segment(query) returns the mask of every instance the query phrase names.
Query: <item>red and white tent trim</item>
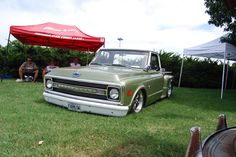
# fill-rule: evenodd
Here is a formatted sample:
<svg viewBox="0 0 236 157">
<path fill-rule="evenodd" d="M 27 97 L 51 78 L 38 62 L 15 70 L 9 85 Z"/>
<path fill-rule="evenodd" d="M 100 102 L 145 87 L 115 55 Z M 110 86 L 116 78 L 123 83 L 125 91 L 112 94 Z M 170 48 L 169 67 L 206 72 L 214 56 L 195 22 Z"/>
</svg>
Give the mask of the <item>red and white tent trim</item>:
<svg viewBox="0 0 236 157">
<path fill-rule="evenodd" d="M 93 51 L 93 52 L 97 51 L 100 47 L 104 45 L 105 41 L 105 37 L 96 37 L 88 35 L 84 33 L 78 28 L 76 26 L 59 24 L 49 22 L 47 23 L 40 24 L 36 25 L 20 26 L 10 26 L 10 34 L 11 34 L 17 39 L 23 43 L 29 44 L 31 45 L 46 46 L 59 48 L 70 49 L 78 50 L 83 51 Z"/>
</svg>

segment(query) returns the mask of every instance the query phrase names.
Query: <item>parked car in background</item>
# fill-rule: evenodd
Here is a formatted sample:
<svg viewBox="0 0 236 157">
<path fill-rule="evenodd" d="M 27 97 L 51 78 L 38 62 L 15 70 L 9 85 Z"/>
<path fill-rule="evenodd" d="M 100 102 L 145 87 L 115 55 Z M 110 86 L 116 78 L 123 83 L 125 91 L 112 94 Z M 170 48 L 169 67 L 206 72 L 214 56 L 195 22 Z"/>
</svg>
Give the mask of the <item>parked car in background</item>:
<svg viewBox="0 0 236 157">
<path fill-rule="evenodd" d="M 133 112 L 137 113 L 141 111 L 143 107 L 151 104 L 159 99 L 171 96 L 173 87 L 172 84 L 173 76 L 163 71 L 158 53 L 153 51 L 124 49 L 100 49 L 97 53 L 95 57 L 89 65 L 89 66 L 77 68 L 59 68 L 52 71 L 46 75 L 44 81 L 45 89 L 43 94 L 46 101 L 54 104 L 68 108 L 70 110 L 81 112 L 88 112 L 113 116 L 125 116 L 129 112 Z"/>
</svg>

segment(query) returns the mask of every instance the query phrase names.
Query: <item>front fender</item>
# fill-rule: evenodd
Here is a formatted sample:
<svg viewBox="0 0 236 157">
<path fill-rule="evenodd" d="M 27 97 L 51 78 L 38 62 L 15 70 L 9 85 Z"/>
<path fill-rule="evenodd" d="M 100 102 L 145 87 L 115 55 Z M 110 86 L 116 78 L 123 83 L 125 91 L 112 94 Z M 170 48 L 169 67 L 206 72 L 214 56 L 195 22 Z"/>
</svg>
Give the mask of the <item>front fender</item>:
<svg viewBox="0 0 236 157">
<path fill-rule="evenodd" d="M 146 97 L 146 88 L 143 84 L 139 83 L 140 84 L 130 84 L 126 83 L 125 87 L 124 85 L 122 96 L 123 94 L 123 104 L 129 107 L 129 109 L 132 105 L 132 101 L 133 102 L 135 96 L 139 90 L 143 90 L 145 93 L 144 93 Z"/>
<path fill-rule="evenodd" d="M 146 89 L 144 85 L 140 85 L 135 91 L 132 96 L 130 103 L 128 106 L 131 107 L 132 105 L 132 103 L 135 97 L 138 92 L 138 91 L 142 90 L 144 93 L 145 99 L 146 101 Z M 145 102 L 144 103 L 145 105 Z"/>
</svg>

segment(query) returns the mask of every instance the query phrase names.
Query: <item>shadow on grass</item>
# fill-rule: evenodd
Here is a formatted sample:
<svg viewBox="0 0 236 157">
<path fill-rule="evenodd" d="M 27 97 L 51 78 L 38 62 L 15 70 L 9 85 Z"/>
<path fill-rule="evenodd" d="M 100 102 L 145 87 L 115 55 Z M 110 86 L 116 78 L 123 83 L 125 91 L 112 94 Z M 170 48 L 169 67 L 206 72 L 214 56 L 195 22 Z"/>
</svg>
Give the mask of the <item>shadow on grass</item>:
<svg viewBox="0 0 236 157">
<path fill-rule="evenodd" d="M 173 119 L 174 120 L 179 119 L 182 120 L 180 119 L 187 120 L 185 119 L 191 120 L 195 120 L 195 117 L 191 115 L 188 116 L 188 115 L 179 114 L 175 113 L 160 113 L 160 114 L 153 116 L 159 119 L 164 119 L 162 118 L 167 119 Z M 205 119 L 203 118 L 199 117 L 201 118 L 197 118 L 200 119 Z"/>
<path fill-rule="evenodd" d="M 56 107 L 62 108 L 63 107 L 50 103 L 47 102 L 43 99 L 45 98 L 40 98 L 34 101 L 34 102 L 40 105 L 43 105 L 49 107 L 53 107 L 51 106 Z"/>
<path fill-rule="evenodd" d="M 42 106 L 49 108 L 52 108 L 63 109 L 61 110 L 68 109 L 62 106 L 56 105 L 57 104 L 50 103 L 44 100 L 44 98 L 40 98 L 34 101 L 34 102 Z"/>
<path fill-rule="evenodd" d="M 186 148 L 181 144 L 177 144 L 167 141 L 160 139 L 155 139 L 151 136 L 146 135 L 141 137 L 128 138 L 127 140 L 120 144 L 106 151 L 99 155 L 97 156 L 100 157 L 118 157 L 116 156 L 123 157 L 142 157 L 146 156 L 151 157 L 169 157 L 184 156 L 185 150 Z"/>
<path fill-rule="evenodd" d="M 35 100 L 34 102 L 38 104 L 47 104 L 45 100 L 42 98 Z"/>
</svg>

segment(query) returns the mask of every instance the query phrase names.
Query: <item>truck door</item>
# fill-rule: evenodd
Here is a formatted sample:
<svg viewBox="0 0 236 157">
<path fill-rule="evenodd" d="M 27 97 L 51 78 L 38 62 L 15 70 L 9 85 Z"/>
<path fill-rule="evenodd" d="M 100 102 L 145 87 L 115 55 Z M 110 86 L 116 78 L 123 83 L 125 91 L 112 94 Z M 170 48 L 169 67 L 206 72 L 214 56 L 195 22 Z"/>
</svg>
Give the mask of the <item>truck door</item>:
<svg viewBox="0 0 236 157">
<path fill-rule="evenodd" d="M 149 75 L 149 81 L 147 82 L 148 94 L 148 98 L 150 102 L 154 102 L 155 101 L 161 97 L 163 91 L 163 87 L 164 79 L 163 75 L 161 71 L 161 67 L 159 57 L 160 56 L 156 53 L 152 52 L 150 58 L 150 70 L 148 71 Z"/>
</svg>

